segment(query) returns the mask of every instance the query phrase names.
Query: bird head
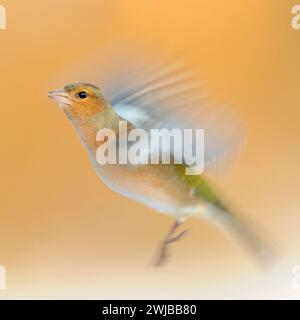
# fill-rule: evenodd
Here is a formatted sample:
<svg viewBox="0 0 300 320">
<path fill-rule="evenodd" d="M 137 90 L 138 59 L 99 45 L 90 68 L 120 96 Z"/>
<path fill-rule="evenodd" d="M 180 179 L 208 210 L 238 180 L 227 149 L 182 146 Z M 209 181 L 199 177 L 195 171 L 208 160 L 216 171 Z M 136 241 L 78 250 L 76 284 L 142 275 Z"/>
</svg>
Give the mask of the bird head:
<svg viewBox="0 0 300 320">
<path fill-rule="evenodd" d="M 71 120 L 77 122 L 85 122 L 90 120 L 102 114 L 106 110 L 110 108 L 110 104 L 105 98 L 100 89 L 95 86 L 91 84 L 83 83 L 75 83 L 73 84 L 68 84 L 62 89 L 51 91 L 48 94 L 48 96 L 60 105 L 70 119 Z"/>
</svg>

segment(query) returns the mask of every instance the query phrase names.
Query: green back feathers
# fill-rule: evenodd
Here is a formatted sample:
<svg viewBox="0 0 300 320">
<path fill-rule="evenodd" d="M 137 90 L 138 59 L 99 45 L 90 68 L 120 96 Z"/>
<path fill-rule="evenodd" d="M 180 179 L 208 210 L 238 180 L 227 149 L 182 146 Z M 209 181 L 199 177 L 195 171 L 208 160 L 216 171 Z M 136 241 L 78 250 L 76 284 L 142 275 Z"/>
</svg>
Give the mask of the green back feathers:
<svg viewBox="0 0 300 320">
<path fill-rule="evenodd" d="M 207 182 L 202 175 L 186 175 L 186 166 L 183 164 L 176 164 L 175 167 L 175 171 L 183 182 L 191 189 L 194 189 L 194 192 L 196 196 L 202 199 L 219 207 L 224 208 L 223 204 L 222 204 L 217 195 L 212 188 Z"/>
</svg>

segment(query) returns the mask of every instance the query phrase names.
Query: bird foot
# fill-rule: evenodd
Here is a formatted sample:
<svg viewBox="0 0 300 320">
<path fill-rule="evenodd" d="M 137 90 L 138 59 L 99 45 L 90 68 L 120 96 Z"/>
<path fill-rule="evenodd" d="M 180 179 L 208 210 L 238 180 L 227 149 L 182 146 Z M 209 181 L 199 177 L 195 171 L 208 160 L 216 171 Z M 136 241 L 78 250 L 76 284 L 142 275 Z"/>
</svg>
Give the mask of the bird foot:
<svg viewBox="0 0 300 320">
<path fill-rule="evenodd" d="M 184 238 L 190 231 L 190 229 L 187 229 L 185 230 L 172 238 L 171 237 L 168 241 L 167 239 L 167 243 L 171 243 L 176 242 Z"/>
<path fill-rule="evenodd" d="M 184 238 L 188 233 L 191 230 L 189 229 L 185 230 L 180 233 L 176 236 L 172 237 L 173 234 L 179 225 L 180 225 L 177 221 L 174 226 L 171 229 L 164 241 L 163 241 L 159 250 L 159 254 L 157 260 L 155 264 L 156 267 L 163 266 L 161 265 L 165 264 L 166 260 L 169 255 L 169 245 L 175 242 L 177 242 Z"/>
</svg>

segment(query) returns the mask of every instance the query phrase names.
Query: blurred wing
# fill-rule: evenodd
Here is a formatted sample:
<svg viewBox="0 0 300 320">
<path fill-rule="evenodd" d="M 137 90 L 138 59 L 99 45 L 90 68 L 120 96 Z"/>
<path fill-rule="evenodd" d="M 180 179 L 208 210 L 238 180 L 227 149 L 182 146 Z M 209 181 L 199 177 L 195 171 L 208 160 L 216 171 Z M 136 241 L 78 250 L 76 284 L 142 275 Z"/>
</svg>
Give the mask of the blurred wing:
<svg viewBox="0 0 300 320">
<path fill-rule="evenodd" d="M 243 142 L 245 130 L 241 118 L 228 106 L 218 106 L 213 103 L 203 87 L 203 83 L 199 82 L 192 73 L 180 64 L 169 66 L 165 63 L 152 62 L 144 63 L 134 62 L 131 56 L 126 66 L 122 68 L 109 80 L 103 81 L 102 88 L 110 100 L 114 109 L 119 115 L 135 125 L 148 131 L 153 128 L 180 129 L 204 129 L 205 145 L 205 150 L 204 154 L 205 166 L 213 167 L 232 154 Z"/>
<path fill-rule="evenodd" d="M 74 64 L 70 69 L 67 76 L 65 71 L 61 77 L 61 83 L 65 83 L 71 79 L 77 79 L 83 82 L 93 83 L 101 88 L 109 99 L 118 114 L 132 123 L 137 127 L 148 130 L 155 128 L 204 129 L 205 149 L 205 168 L 224 169 L 224 164 L 229 165 L 227 159 L 231 159 L 238 147 L 242 145 L 245 133 L 245 128 L 241 119 L 233 108 L 226 106 L 219 106 L 214 102 L 202 83 L 198 81 L 196 76 L 181 63 L 169 63 L 171 59 L 167 56 L 149 54 L 149 50 L 145 51 L 126 42 L 122 43 L 114 43 L 108 46 L 102 47 L 91 55 Z"/>
</svg>

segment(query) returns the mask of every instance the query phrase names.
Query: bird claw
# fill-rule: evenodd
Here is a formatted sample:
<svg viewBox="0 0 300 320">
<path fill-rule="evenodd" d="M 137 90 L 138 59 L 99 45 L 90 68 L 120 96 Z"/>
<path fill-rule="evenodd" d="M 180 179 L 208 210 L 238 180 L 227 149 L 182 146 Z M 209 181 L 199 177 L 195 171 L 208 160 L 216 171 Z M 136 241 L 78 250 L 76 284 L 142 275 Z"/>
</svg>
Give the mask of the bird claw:
<svg viewBox="0 0 300 320">
<path fill-rule="evenodd" d="M 168 252 L 167 247 L 163 247 L 165 248 L 161 248 L 161 252 L 155 264 L 154 263 L 155 267 L 159 267 L 163 265 L 166 261 L 169 255 Z"/>
<path fill-rule="evenodd" d="M 176 236 L 172 237 L 170 237 L 164 240 L 160 248 L 160 253 L 156 263 L 155 264 L 156 267 L 162 266 L 165 263 L 168 256 L 168 246 L 172 243 L 176 242 L 180 240 L 186 236 L 190 230 L 191 229 L 188 229 L 183 231 Z"/>
<path fill-rule="evenodd" d="M 186 236 L 190 231 L 190 229 L 186 229 L 188 230 L 185 230 L 180 233 L 176 236 L 173 236 L 175 237 L 169 239 L 168 241 L 167 239 L 167 243 L 171 243 L 176 242 L 180 240 Z"/>
</svg>

